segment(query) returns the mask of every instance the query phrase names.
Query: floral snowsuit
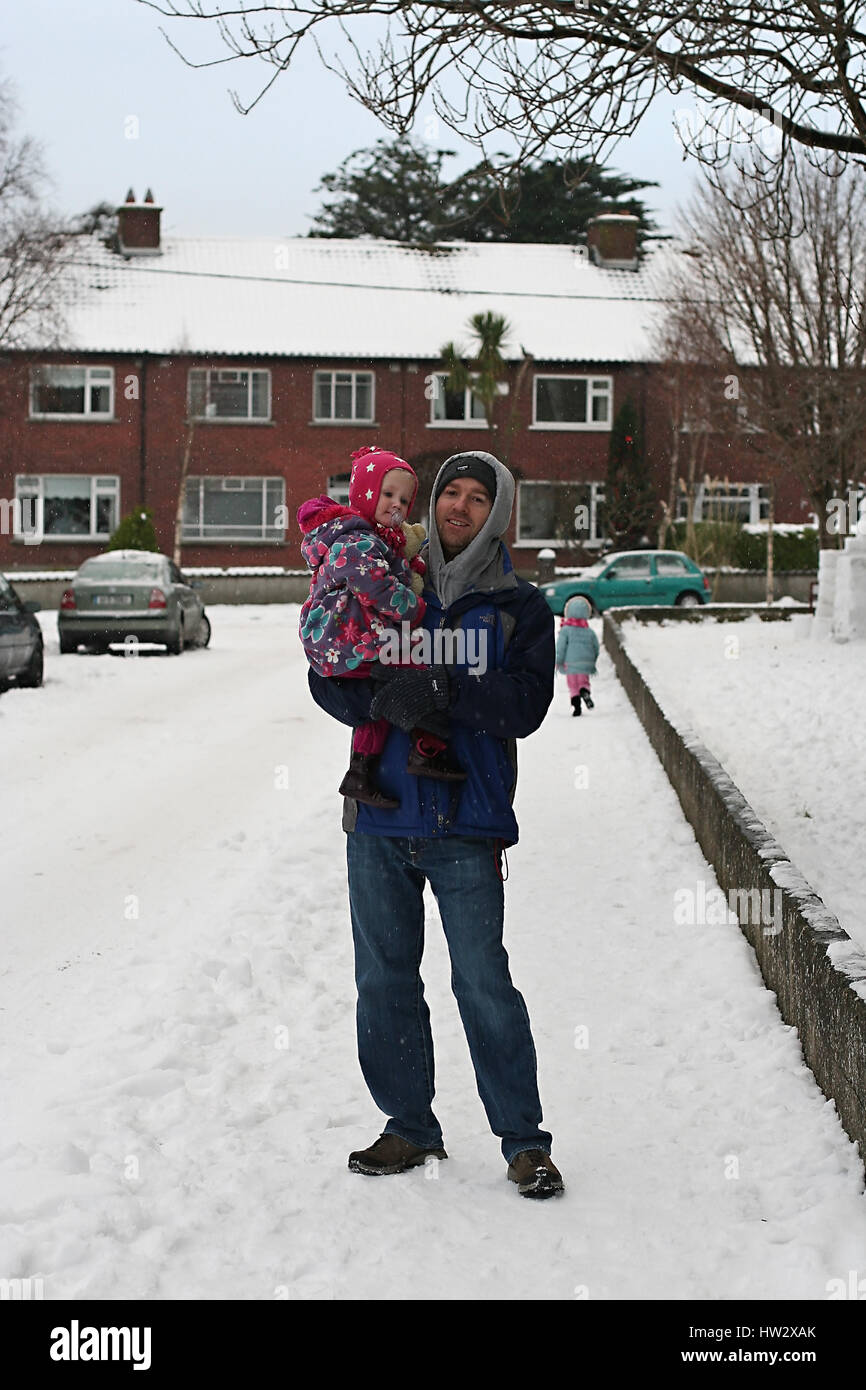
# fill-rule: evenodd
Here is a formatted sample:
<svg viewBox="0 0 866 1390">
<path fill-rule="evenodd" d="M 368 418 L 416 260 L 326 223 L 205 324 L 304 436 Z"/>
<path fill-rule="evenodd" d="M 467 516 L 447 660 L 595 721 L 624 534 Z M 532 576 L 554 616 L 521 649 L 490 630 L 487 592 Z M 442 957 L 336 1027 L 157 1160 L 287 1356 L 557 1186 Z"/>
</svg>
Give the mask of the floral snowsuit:
<svg viewBox="0 0 866 1390">
<path fill-rule="evenodd" d="M 406 621 L 414 628 L 423 618 L 426 602 L 410 588 L 412 566 L 403 553 L 404 533 L 375 525 L 351 509 L 322 496 L 318 509 L 306 503 L 302 554 L 312 572 L 310 594 L 301 610 L 299 633 L 310 664 L 320 676 L 365 676 L 379 654 L 379 646 L 388 628 Z"/>
</svg>

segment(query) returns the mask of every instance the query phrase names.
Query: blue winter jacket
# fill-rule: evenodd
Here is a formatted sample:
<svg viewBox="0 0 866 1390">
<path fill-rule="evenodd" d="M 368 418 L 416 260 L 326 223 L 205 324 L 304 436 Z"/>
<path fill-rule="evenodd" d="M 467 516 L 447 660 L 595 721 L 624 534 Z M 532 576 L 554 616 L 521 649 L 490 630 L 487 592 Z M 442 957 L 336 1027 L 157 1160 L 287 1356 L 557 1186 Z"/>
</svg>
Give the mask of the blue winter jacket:
<svg viewBox="0 0 866 1390">
<path fill-rule="evenodd" d="M 556 668 L 567 674 L 581 674 L 592 675 L 596 674 L 596 663 L 599 652 L 599 642 L 595 633 L 588 627 L 582 627 L 566 622 L 561 625 L 556 644 Z"/>
<path fill-rule="evenodd" d="M 554 695 L 554 616 L 534 585 L 518 579 L 514 587 L 487 594 L 465 593 L 444 612 L 437 595 L 428 587 L 423 593 L 427 606 L 422 625 L 432 634 L 441 626 L 466 632 L 465 649 L 471 655 L 486 650 L 486 672 L 473 675 L 464 660 L 449 669 L 452 696 L 448 712 L 451 723 L 450 750 L 467 774 L 466 782 L 448 783 L 406 773 L 409 736 L 393 727 L 376 771 L 376 783 L 385 793 L 400 800 L 399 809 L 383 810 L 346 799 L 343 828 L 361 833 L 399 837 L 435 837 L 445 835 L 499 839 L 507 846 L 518 841 L 518 828 L 512 805 L 517 780 L 516 739 L 528 736 L 540 726 Z M 370 703 L 377 686 L 369 680 L 323 678 L 310 669 L 308 676 L 312 696 L 323 710 L 347 725 L 356 726 L 369 718 Z M 512 568 L 503 546 L 507 573 Z"/>
</svg>

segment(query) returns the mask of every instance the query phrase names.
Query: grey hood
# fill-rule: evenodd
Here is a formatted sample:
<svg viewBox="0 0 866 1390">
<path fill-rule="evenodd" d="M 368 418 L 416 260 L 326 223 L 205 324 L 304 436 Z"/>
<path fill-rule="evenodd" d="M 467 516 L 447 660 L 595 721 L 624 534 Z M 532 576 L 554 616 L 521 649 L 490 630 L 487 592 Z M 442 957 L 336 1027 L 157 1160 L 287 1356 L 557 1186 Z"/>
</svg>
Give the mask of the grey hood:
<svg viewBox="0 0 866 1390">
<path fill-rule="evenodd" d="M 517 586 L 517 580 L 513 570 L 505 568 L 505 551 L 500 539 L 507 531 L 511 518 L 515 488 L 513 476 L 505 466 L 491 454 L 476 449 L 452 456 L 444 462 L 434 482 L 431 498 L 428 528 L 427 565 L 427 579 L 445 609 L 465 592 L 492 592 Z M 480 531 L 465 549 L 449 562 L 444 558 L 435 518 L 436 490 L 441 474 L 448 465 L 462 458 L 479 458 L 489 465 L 496 474 L 496 493 L 491 511 Z"/>
</svg>

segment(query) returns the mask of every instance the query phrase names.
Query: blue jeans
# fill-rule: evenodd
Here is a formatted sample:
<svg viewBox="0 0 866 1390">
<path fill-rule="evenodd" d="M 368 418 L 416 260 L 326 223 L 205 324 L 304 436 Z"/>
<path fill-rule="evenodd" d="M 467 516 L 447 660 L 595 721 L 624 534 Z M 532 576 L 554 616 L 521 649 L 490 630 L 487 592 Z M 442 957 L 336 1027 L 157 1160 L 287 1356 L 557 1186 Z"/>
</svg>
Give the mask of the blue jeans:
<svg viewBox="0 0 866 1390">
<path fill-rule="evenodd" d="M 424 946 L 424 883 L 428 879 L 440 910 L 452 966 L 451 982 L 468 1043 L 479 1092 L 493 1133 L 500 1137 L 503 1156 L 510 1162 L 518 1152 L 536 1147 L 550 1153 L 552 1136 L 540 1128 L 542 1114 L 536 1082 L 536 1056 L 526 1004 L 511 980 L 503 939 L 504 893 L 494 841 L 456 837 L 400 838 L 349 832 L 347 839 L 349 893 L 355 952 L 359 1065 L 374 1101 L 389 1118 L 384 1130 L 425 1148 L 442 1145 L 442 1130 L 431 1108 L 434 1095 L 434 1056 L 429 1012 L 419 971 Z"/>
</svg>

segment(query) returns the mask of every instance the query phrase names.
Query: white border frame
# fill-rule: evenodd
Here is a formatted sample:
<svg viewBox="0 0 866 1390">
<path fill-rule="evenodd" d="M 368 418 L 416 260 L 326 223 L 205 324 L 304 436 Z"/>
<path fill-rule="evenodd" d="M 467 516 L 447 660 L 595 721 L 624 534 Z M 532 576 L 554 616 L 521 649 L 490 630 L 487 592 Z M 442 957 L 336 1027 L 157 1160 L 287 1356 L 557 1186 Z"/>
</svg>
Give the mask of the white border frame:
<svg viewBox="0 0 866 1390">
<path fill-rule="evenodd" d="M 596 480 L 564 479 L 520 479 L 517 485 L 516 493 L 515 548 L 535 548 L 540 547 L 569 548 L 581 547 L 591 549 L 601 546 L 607 537 L 597 534 L 597 519 L 599 503 L 604 501 L 604 482 Z M 520 537 L 521 511 L 521 490 L 525 487 L 538 485 L 553 486 L 588 487 L 590 491 L 590 535 L 586 540 L 576 536 L 571 539 L 552 538 L 526 539 Z"/>
<path fill-rule="evenodd" d="M 489 429 L 489 423 L 486 417 L 478 418 L 473 418 L 470 413 L 471 409 L 471 396 L 475 395 L 472 386 L 467 386 L 464 391 L 464 418 L 459 420 L 438 419 L 434 417 L 434 409 L 437 397 L 431 395 L 430 402 L 430 417 L 426 428 L 439 429 L 476 429 L 485 430 Z M 436 371 L 430 374 L 444 383 L 447 379 L 448 373 L 444 371 Z M 444 384 L 442 388 L 444 395 Z"/>
<path fill-rule="evenodd" d="M 532 409 L 532 423 L 528 428 L 532 430 L 547 431 L 584 432 L 590 431 L 609 433 L 612 427 L 613 411 L 613 377 L 601 374 L 579 373 L 538 372 L 533 374 Z M 608 418 L 605 422 L 590 419 L 586 422 L 542 422 L 537 420 L 537 384 L 539 380 L 585 381 L 587 385 L 587 411 L 591 418 L 593 401 L 597 398 L 605 398 L 608 403 Z M 605 382 L 606 390 L 595 389 L 595 382 Z"/>
<path fill-rule="evenodd" d="M 285 528 L 268 520 L 267 507 L 267 484 L 278 482 L 281 486 L 281 494 L 275 508 L 285 510 L 285 478 L 281 475 L 194 474 L 186 479 L 185 488 L 192 482 L 199 483 L 199 516 L 203 518 L 203 486 L 205 482 L 218 482 L 223 484 L 227 481 L 258 482 L 261 486 L 261 521 L 258 528 L 252 526 L 240 527 L 231 535 L 208 535 L 206 529 L 206 523 L 202 520 L 195 524 L 197 529 L 193 531 L 187 528 L 191 523 L 182 522 L 181 540 L 190 543 L 202 542 L 213 543 L 223 542 L 230 544 L 234 541 L 252 541 L 270 544 L 285 541 Z M 234 494 L 252 489 L 221 487 L 222 491 Z M 280 532 L 279 536 L 265 534 L 266 529 Z"/>
<path fill-rule="evenodd" d="M 197 423 L 263 424 L 272 422 L 272 374 L 270 368 L 266 368 L 219 366 L 221 367 L 188 367 L 187 388 L 187 411 L 189 418 Z M 248 377 L 247 388 L 247 400 L 248 412 L 252 409 L 253 374 L 265 375 L 267 386 L 266 398 L 267 415 L 225 416 L 204 414 L 192 415 L 192 373 L 204 373 L 207 379 L 221 372 L 245 373 Z M 209 397 L 209 380 L 205 382 L 205 406 Z"/>
<path fill-rule="evenodd" d="M 119 523 L 122 515 L 120 505 L 120 475 L 59 473 L 43 474 L 15 474 L 15 499 L 13 539 L 26 540 L 31 533 L 20 528 L 22 494 L 29 498 L 35 495 L 37 507 L 37 527 L 41 541 L 64 543 L 86 543 L 106 541 Z M 90 516 L 91 530 L 87 533 L 69 533 L 45 532 L 44 527 L 45 480 L 63 477 L 88 480 L 90 484 Z M 108 531 L 95 531 L 93 527 L 97 498 L 107 496 L 115 499 L 115 519 Z M 30 480 L 35 480 L 36 488 L 32 486 Z"/>
<path fill-rule="evenodd" d="M 376 422 L 376 373 L 374 369 L 332 368 L 314 368 L 312 389 L 313 395 L 311 420 L 314 424 L 343 426 L 348 425 L 370 425 Z M 337 374 L 350 375 L 352 379 L 352 409 L 355 410 L 357 405 L 357 377 L 367 376 L 371 379 L 370 412 L 369 417 L 359 417 L 354 414 L 351 418 L 334 416 L 320 417 L 316 414 L 317 402 L 317 378 L 321 376 L 331 376 L 331 406 L 333 411 L 335 388 L 336 384 L 334 379 Z"/>
<path fill-rule="evenodd" d="M 43 421 L 84 421 L 91 423 L 115 421 L 115 367 L 102 364 L 47 363 L 32 365 L 29 374 L 29 390 L 28 395 L 29 419 Z M 67 370 L 83 371 L 85 375 L 84 386 L 84 402 L 85 408 L 83 412 L 39 412 L 33 410 L 35 382 L 34 371 Z M 91 385 L 107 385 L 109 389 L 109 410 L 96 412 L 89 409 L 90 389 Z M 110 373 L 108 381 L 94 380 L 90 375 L 94 372 Z"/>
</svg>

